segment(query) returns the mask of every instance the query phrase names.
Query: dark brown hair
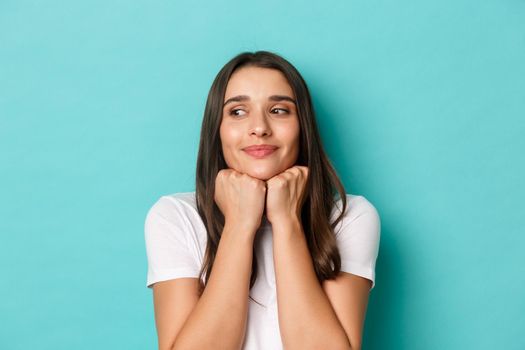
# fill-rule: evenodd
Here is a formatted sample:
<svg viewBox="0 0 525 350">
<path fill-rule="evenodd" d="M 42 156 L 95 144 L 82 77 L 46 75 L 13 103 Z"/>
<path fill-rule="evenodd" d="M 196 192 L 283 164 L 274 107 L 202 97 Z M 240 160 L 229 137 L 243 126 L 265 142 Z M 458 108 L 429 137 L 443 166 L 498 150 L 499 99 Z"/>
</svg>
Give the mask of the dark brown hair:
<svg viewBox="0 0 525 350">
<path fill-rule="evenodd" d="M 301 220 L 317 277 L 319 282 L 336 277 L 340 270 L 341 261 L 334 234 L 334 228 L 342 218 L 346 208 L 346 195 L 344 187 L 329 160 L 323 148 L 317 126 L 313 107 L 309 91 L 305 82 L 295 67 L 279 55 L 266 51 L 244 52 L 234 57 L 220 70 L 213 82 L 208 95 L 202 123 L 196 173 L 196 202 L 199 213 L 207 230 L 207 246 L 203 264 L 199 277 L 201 295 L 208 282 L 224 226 L 224 217 L 214 200 L 215 180 L 219 171 L 228 167 L 223 157 L 219 129 L 221 124 L 226 87 L 233 72 L 241 67 L 252 66 L 279 70 L 285 76 L 295 95 L 300 129 L 300 149 L 296 165 L 303 165 L 309 168 L 305 192 L 305 198 L 301 214 Z M 342 203 L 342 211 L 334 222 L 330 224 L 330 215 L 335 204 L 340 199 Z M 250 284 L 250 290 L 257 277 L 257 265 L 254 248 Z"/>
</svg>

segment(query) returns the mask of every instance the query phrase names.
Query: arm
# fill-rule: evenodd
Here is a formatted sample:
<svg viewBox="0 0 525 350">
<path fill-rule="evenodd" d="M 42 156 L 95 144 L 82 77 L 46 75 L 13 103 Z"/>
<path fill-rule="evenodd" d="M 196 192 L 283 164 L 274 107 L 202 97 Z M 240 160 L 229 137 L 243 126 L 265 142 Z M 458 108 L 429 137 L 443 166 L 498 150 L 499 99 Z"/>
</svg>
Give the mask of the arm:
<svg viewBox="0 0 525 350">
<path fill-rule="evenodd" d="M 351 346 L 345 331 L 332 307 L 328 298 L 317 279 L 300 221 L 296 220 L 290 220 L 273 226 L 273 249 L 277 291 L 279 324 L 284 347 L 288 349 L 359 349 Z"/>
<path fill-rule="evenodd" d="M 157 330 L 158 346 L 158 350 L 167 350 L 172 349 L 174 341 L 189 315 L 199 300 L 198 293 L 198 278 L 177 278 L 154 283 L 152 287 L 153 291 L 154 312 L 156 329 Z"/>
<path fill-rule="evenodd" d="M 295 166 L 268 180 L 267 215 L 273 229 L 273 249 L 277 291 L 279 323 L 283 344 L 289 349 L 361 349 L 361 336 L 371 284 L 374 277 L 374 266 L 378 251 L 380 228 L 379 217 L 374 207 L 363 198 L 359 202 L 359 214 L 351 219 L 338 238 L 342 263 L 341 267 L 345 271 L 356 271 L 359 276 L 341 272 L 334 281 L 324 281 L 322 288 L 316 275 L 300 219 L 303 200 L 303 192 L 309 169 L 303 166 Z"/>
<path fill-rule="evenodd" d="M 369 279 L 349 273 L 341 271 L 335 280 L 327 280 L 323 281 L 323 289 L 328 297 L 332 306 L 348 337 L 350 339 L 351 349 L 360 350 L 362 345 L 362 336 L 370 290 L 372 283 Z"/>
<path fill-rule="evenodd" d="M 195 215 L 190 220 L 200 220 L 197 212 L 190 213 L 182 210 L 174 201 L 165 199 L 157 203 L 149 212 L 146 220 L 145 231 L 148 260 L 148 284 L 154 288 L 155 318 L 159 340 L 159 349 L 165 350 L 174 349 L 239 349 L 243 343 L 247 319 L 249 284 L 252 268 L 253 241 L 261 220 L 264 204 L 266 189 L 263 182 L 229 169 L 223 169 L 217 174 L 214 199 L 225 217 L 225 224 L 219 240 L 212 270 L 202 295 L 198 297 L 198 263 L 189 251 L 185 238 L 193 228 L 187 226 L 188 219 L 184 216 Z"/>
<path fill-rule="evenodd" d="M 181 330 L 176 336 L 175 342 L 172 348 L 176 350 L 195 349 L 240 349 L 243 342 L 247 317 L 249 285 L 252 263 L 253 234 L 240 235 L 240 228 L 232 226 L 226 226 L 221 237 L 212 271 L 207 285 L 202 295 L 196 304 Z M 164 324 L 170 322 L 169 318 L 164 318 L 159 321 Z"/>
<path fill-rule="evenodd" d="M 294 166 L 275 176 L 267 181 L 268 191 L 266 203 L 266 211 L 268 219 L 272 223 L 273 237 L 273 254 L 276 282 L 279 326 L 284 347 L 289 350 L 302 349 L 306 350 L 315 349 L 347 350 L 351 348 L 349 341 L 317 278 L 301 223 L 301 208 L 304 202 L 304 189 L 308 175 L 308 168 L 303 166 Z"/>
</svg>

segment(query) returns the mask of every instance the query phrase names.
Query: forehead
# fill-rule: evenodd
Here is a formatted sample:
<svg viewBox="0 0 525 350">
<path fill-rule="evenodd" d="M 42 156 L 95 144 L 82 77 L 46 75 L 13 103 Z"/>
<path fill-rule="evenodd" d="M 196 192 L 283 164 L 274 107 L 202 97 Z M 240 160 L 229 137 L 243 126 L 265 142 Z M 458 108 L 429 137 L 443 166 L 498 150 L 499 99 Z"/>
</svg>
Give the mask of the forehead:
<svg viewBox="0 0 525 350">
<path fill-rule="evenodd" d="M 253 67 L 248 66 L 237 69 L 231 76 L 228 82 L 225 94 L 225 99 L 238 95 L 245 95 L 257 97 L 261 97 L 279 94 L 280 95 L 287 95 L 294 98 L 293 90 L 282 72 L 276 69 Z"/>
</svg>

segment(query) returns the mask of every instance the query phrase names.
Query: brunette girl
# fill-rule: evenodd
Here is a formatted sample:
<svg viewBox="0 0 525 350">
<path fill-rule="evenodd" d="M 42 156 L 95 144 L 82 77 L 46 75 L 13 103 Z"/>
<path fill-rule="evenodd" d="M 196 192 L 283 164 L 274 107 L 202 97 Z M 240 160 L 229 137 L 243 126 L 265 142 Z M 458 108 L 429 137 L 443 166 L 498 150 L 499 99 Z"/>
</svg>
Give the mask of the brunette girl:
<svg viewBox="0 0 525 350">
<path fill-rule="evenodd" d="M 380 218 L 375 208 L 364 196 L 347 194 L 322 146 L 307 85 L 297 70 L 284 57 L 265 51 L 238 54 L 220 70 L 210 89 L 203 117 L 196 173 L 196 191 L 163 195 L 149 210 L 145 225 L 148 266 L 147 286 L 153 289 L 155 319 L 160 349 L 329 349 L 360 349 L 369 294 L 374 285 L 380 234 Z"/>
</svg>

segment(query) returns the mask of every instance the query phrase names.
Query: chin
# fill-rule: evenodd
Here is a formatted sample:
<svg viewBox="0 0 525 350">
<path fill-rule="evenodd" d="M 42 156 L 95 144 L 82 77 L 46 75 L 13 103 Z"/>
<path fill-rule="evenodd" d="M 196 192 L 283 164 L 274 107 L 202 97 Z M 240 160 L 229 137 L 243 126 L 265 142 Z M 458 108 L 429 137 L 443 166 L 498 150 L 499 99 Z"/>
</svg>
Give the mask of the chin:
<svg viewBox="0 0 525 350">
<path fill-rule="evenodd" d="M 247 172 L 246 174 L 254 178 L 265 181 L 268 180 L 274 176 L 274 174 L 261 173 L 257 173 Z"/>
<path fill-rule="evenodd" d="M 280 171 L 270 170 L 255 170 L 251 169 L 253 170 L 248 170 L 247 169 L 246 174 L 254 178 L 265 181 L 268 180 L 276 175 L 280 173 Z"/>
</svg>

